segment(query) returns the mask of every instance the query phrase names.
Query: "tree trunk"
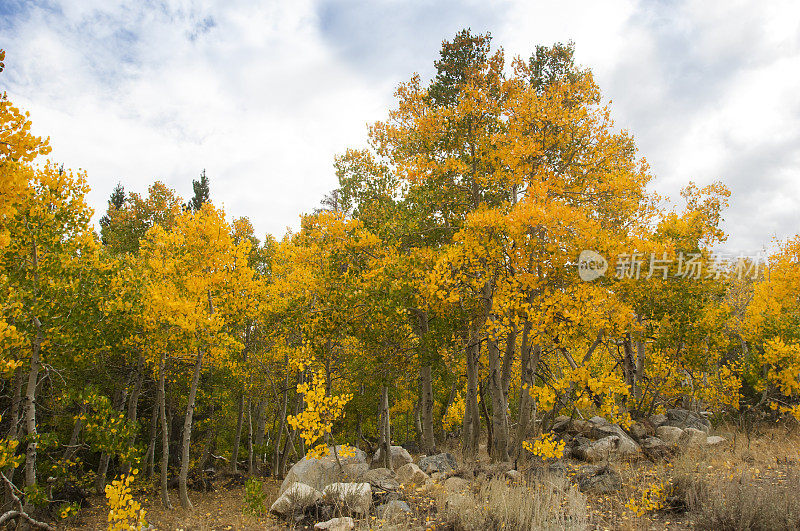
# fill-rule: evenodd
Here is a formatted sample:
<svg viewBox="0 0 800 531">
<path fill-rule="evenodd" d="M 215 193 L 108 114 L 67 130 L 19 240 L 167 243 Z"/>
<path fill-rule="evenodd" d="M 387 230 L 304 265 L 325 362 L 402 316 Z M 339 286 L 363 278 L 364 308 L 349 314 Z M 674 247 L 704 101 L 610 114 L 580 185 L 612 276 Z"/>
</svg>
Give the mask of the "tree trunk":
<svg viewBox="0 0 800 531">
<path fill-rule="evenodd" d="M 194 408 L 198 385 L 202 367 L 203 349 L 198 349 L 189 395 L 187 399 L 187 409 L 184 422 L 182 442 L 181 465 L 179 477 L 179 494 L 181 506 L 187 509 L 192 509 L 192 504 L 189 498 L 187 485 L 190 459 L 190 448 L 192 425 Z"/>
<path fill-rule="evenodd" d="M 467 347 L 466 352 L 467 364 L 467 385 L 465 401 L 465 410 L 462 431 L 462 449 L 465 456 L 472 458 L 477 456 L 480 433 L 480 416 L 478 404 L 478 376 L 477 363 L 480 353 L 480 343 L 477 338 L 473 335 L 471 342 Z"/>
<path fill-rule="evenodd" d="M 443 425 L 443 420 L 446 413 L 452 404 L 455 398 L 457 390 L 458 390 L 459 378 L 454 379 L 454 380 L 449 393 L 443 405 L 437 420 L 437 432 L 440 434 L 442 442 L 444 440 L 444 436 L 445 432 Z"/>
<path fill-rule="evenodd" d="M 257 418 L 254 440 L 254 445 L 260 448 L 264 442 L 266 433 L 267 411 L 267 402 L 265 399 L 261 399 L 257 402 L 256 413 L 256 420 Z"/>
<path fill-rule="evenodd" d="M 522 443 L 527 436 L 529 425 L 534 418 L 536 405 L 530 393 L 530 389 L 533 385 L 535 372 L 536 372 L 541 354 L 541 348 L 539 344 L 534 345 L 532 353 L 529 341 L 529 335 L 531 327 L 530 323 L 526 322 L 523 332 L 521 351 L 521 383 L 519 416 L 514 444 L 514 456 L 518 459 L 522 453 Z"/>
<path fill-rule="evenodd" d="M 495 339 L 489 337 L 488 342 L 489 359 L 490 363 L 489 385 L 492 404 L 492 417 L 493 433 L 492 452 L 491 456 L 494 461 L 500 462 L 509 461 L 508 448 L 508 426 L 507 403 L 504 391 L 503 377 L 500 356 L 500 350 Z"/>
<path fill-rule="evenodd" d="M 432 366 L 426 365 L 421 368 L 421 417 L 422 425 L 421 452 L 427 455 L 432 455 L 436 453 L 436 447 L 433 426 L 433 412 L 434 402 L 432 386 Z"/>
<path fill-rule="evenodd" d="M 391 464 L 391 427 L 389 411 L 388 386 L 384 385 L 382 389 L 380 409 L 380 441 L 378 461 L 385 468 L 392 469 Z"/>
<path fill-rule="evenodd" d="M 79 436 L 83 426 L 83 421 L 82 417 L 86 411 L 86 404 L 82 402 L 80 411 L 74 424 L 68 445 L 61 459 L 66 462 L 71 459 L 77 451 L 78 447 Z"/>
<path fill-rule="evenodd" d="M 25 469 L 25 479 L 24 484 L 26 487 L 33 486 L 36 482 L 36 472 L 37 442 L 38 436 L 36 422 L 36 390 L 38 382 L 38 377 L 41 365 L 40 353 L 42 340 L 41 324 L 38 318 L 33 317 L 32 321 L 36 330 L 36 335 L 32 343 L 31 360 L 31 366 L 27 381 L 25 400 L 25 419 L 26 433 L 29 439 L 26 450 Z"/>
<path fill-rule="evenodd" d="M 140 353 L 137 365 L 137 373 L 135 385 L 129 399 L 127 410 L 127 419 L 135 423 L 138 418 L 138 404 L 144 380 L 144 358 Z M 125 462 L 122 469 L 123 474 L 128 474 L 131 468 L 131 462 Z M 132 448 L 135 443 L 137 434 L 134 431 L 129 440 L 129 444 Z"/>
<path fill-rule="evenodd" d="M 636 357 L 635 372 L 634 376 L 636 384 L 634 388 L 634 398 L 638 406 L 642 402 L 642 381 L 644 381 L 644 365 L 646 353 L 645 348 L 645 339 L 643 333 L 639 333 L 639 336 L 636 342 Z"/>
<path fill-rule="evenodd" d="M 415 441 L 419 444 L 421 444 L 422 430 L 422 424 L 420 411 L 421 409 L 421 399 L 418 399 L 415 403 L 413 414 L 414 420 L 415 437 Z"/>
<path fill-rule="evenodd" d="M 493 430 L 493 423 L 488 409 L 484 382 L 482 379 L 479 383 L 480 405 L 480 410 L 486 424 L 487 432 L 487 452 L 490 456 L 493 455 L 493 445 L 494 441 Z"/>
<path fill-rule="evenodd" d="M 280 458 L 281 438 L 284 434 L 288 407 L 288 390 L 289 382 L 288 359 L 288 353 L 285 357 L 284 367 L 286 367 L 282 395 L 282 399 L 280 413 L 279 426 L 277 432 L 277 439 L 275 445 L 273 475 L 278 478 L 282 477 L 283 472 L 280 468 Z"/>
<path fill-rule="evenodd" d="M 435 439 L 433 427 L 433 415 L 434 401 L 432 383 L 432 368 L 430 360 L 430 353 L 427 346 L 429 326 L 427 314 L 423 311 L 417 310 L 418 329 L 417 332 L 421 347 L 420 358 L 421 366 L 420 370 L 421 414 L 422 427 L 421 446 L 421 452 L 430 455 L 436 453 L 435 444 Z"/>
<path fill-rule="evenodd" d="M 284 430 L 285 438 L 280 460 L 280 470 L 282 475 L 286 468 L 289 452 L 289 448 L 290 446 L 295 457 L 299 457 L 298 453 L 293 441 L 294 431 L 290 432 L 288 428 L 288 424 L 284 424 Z"/>
<path fill-rule="evenodd" d="M 232 453 L 232 467 L 233 473 L 238 473 L 238 457 L 243 423 L 245 400 L 245 390 L 243 387 L 239 400 L 237 412 L 237 423 L 233 448 Z"/>
<path fill-rule="evenodd" d="M 147 478 L 151 478 L 154 476 L 155 468 L 155 461 L 154 463 L 157 432 L 157 424 L 159 420 L 159 405 L 158 401 L 153 405 L 153 409 L 151 414 L 150 431 L 149 429 L 148 446 L 144 468 L 147 472 Z"/>
<path fill-rule="evenodd" d="M 20 428 L 20 406 L 22 402 L 22 389 L 25 378 L 21 367 L 17 367 L 14 372 L 13 383 L 13 390 L 11 406 L 11 420 L 8 432 L 7 433 L 7 439 L 12 440 L 18 440 Z"/>
<path fill-rule="evenodd" d="M 254 459 L 253 426 L 252 417 L 252 402 L 248 396 L 247 406 L 248 422 L 248 474 L 252 476 L 255 472 Z"/>
<path fill-rule="evenodd" d="M 517 329 L 515 324 L 513 324 L 508 334 L 504 356 L 502 364 L 501 375 L 502 389 L 507 402 L 511 377 L 511 371 L 515 357 L 516 349 Z"/>
<path fill-rule="evenodd" d="M 623 341 L 623 370 L 627 385 L 628 385 L 631 391 L 631 395 L 635 396 L 636 392 L 635 387 L 636 387 L 635 376 L 634 377 L 635 365 L 633 347 L 630 333 L 627 333 Z"/>
<path fill-rule="evenodd" d="M 162 436 L 162 450 L 160 468 L 160 493 L 163 507 L 166 509 L 173 509 L 168 494 L 168 474 L 170 443 L 170 434 L 167 420 L 166 409 L 165 376 L 165 369 L 166 353 L 162 353 L 159 365 L 158 400 L 158 405 Z"/>
</svg>

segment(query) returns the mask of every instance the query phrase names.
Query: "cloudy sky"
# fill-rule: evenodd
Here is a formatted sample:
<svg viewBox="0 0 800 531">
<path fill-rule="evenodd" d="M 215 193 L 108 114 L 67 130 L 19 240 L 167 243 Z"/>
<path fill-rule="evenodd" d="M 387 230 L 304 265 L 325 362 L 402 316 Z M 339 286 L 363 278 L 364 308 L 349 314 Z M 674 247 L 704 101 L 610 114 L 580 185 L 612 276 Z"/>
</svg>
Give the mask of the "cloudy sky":
<svg viewBox="0 0 800 531">
<path fill-rule="evenodd" d="M 529 55 L 535 45 L 574 40 L 578 62 L 593 69 L 618 126 L 632 131 L 656 178 L 653 189 L 673 197 L 690 179 L 700 184 L 722 179 L 734 193 L 726 218 L 730 250 L 753 252 L 772 239 L 800 233 L 800 5 L 796 2 L 670 1 L 462 2 L 288 1 L 280 2 L 163 0 L 119 2 L 114 0 L 0 0 L 0 48 L 7 49 L 6 70 L 0 77 L 0 90 L 7 90 L 12 101 L 30 111 L 36 133 L 51 136 L 52 157 L 70 167 L 87 169 L 92 190 L 88 198 L 99 216 L 114 185 L 121 181 L 128 191 L 144 192 L 152 181 L 160 179 L 188 198 L 192 180 L 205 168 L 211 180 L 213 200 L 233 216 L 249 215 L 258 232 L 280 236 L 337 184 L 332 165 L 335 154 L 364 144 L 367 123 L 384 118 L 395 86 L 415 72 L 430 78 L 441 41 L 464 27 L 491 34 L 508 55 Z"/>
</svg>

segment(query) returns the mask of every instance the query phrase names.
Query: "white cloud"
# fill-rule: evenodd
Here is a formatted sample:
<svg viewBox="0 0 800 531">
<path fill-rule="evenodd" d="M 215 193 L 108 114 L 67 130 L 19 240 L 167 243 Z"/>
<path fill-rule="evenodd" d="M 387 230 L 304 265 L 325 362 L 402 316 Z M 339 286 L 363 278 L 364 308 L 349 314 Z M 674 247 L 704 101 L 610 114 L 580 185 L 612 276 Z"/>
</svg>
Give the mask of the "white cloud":
<svg viewBox="0 0 800 531">
<path fill-rule="evenodd" d="M 259 233 L 282 234 L 287 225 L 297 226 L 299 213 L 313 209 L 323 194 L 336 186 L 332 165 L 334 155 L 366 141 L 366 123 L 382 118 L 391 104 L 393 88 L 415 70 L 430 76 L 440 41 L 463 27 L 493 32 L 495 45 L 505 47 L 508 56 L 529 54 L 536 44 L 575 40 L 579 62 L 593 69 L 606 97 L 611 98 L 618 126 L 631 130 L 657 178 L 653 188 L 672 195 L 690 179 L 703 183 L 722 178 L 735 192 L 727 221 L 732 248 L 755 249 L 774 235 L 782 237 L 795 233 L 800 222 L 800 67 L 800 13 L 794 3 L 724 2 L 637 3 L 632 0 L 532 3 L 420 2 L 357 2 L 346 0 L 254 3 L 180 0 L 160 4 L 64 0 L 42 4 L 10 3 L 0 9 L 0 46 L 8 50 L 7 69 L 0 78 L 13 101 L 31 112 L 36 132 L 51 136 L 54 159 L 88 170 L 92 191 L 88 199 L 100 215 L 116 181 L 139 193 L 157 178 L 189 196 L 192 181 L 204 167 L 212 180 L 212 196 L 232 215 L 249 215 Z"/>
</svg>

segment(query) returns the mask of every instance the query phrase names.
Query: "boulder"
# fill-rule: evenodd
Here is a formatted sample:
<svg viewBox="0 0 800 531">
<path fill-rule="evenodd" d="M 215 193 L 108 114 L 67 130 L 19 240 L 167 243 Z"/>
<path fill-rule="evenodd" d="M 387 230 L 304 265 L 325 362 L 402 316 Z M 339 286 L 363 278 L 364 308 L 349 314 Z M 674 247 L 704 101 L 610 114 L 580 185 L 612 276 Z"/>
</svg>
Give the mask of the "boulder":
<svg viewBox="0 0 800 531">
<path fill-rule="evenodd" d="M 409 452 L 401 446 L 390 446 L 390 466 L 392 470 L 396 470 L 402 466 L 413 461 L 413 460 Z M 381 451 L 379 448 L 375 453 L 372 460 L 373 464 L 382 466 L 384 464 L 378 461 Z"/>
<path fill-rule="evenodd" d="M 588 462 L 597 462 L 609 459 L 614 455 L 619 453 L 620 439 L 617 435 L 609 435 L 586 445 L 573 448 L 572 454 L 579 458 Z"/>
<path fill-rule="evenodd" d="M 641 445 L 643 449 L 652 450 L 661 448 L 666 446 L 666 443 L 661 439 L 657 437 L 647 437 L 643 440 Z"/>
<path fill-rule="evenodd" d="M 561 432 L 566 431 L 570 422 L 571 417 L 564 415 L 560 415 L 555 418 L 553 422 L 553 426 L 551 431 L 558 433 Z"/>
<path fill-rule="evenodd" d="M 323 490 L 326 485 L 344 480 L 343 474 L 346 466 L 354 464 L 367 464 L 366 455 L 362 450 L 347 446 L 347 453 L 354 454 L 346 457 L 342 456 L 343 446 L 337 446 L 336 449 L 339 454 L 339 460 L 342 465 L 341 470 L 338 464 L 331 447 L 329 454 L 321 458 L 305 457 L 293 465 L 287 474 L 279 490 L 280 495 L 293 483 L 302 483 L 310 486 L 319 491 Z"/>
<path fill-rule="evenodd" d="M 709 421 L 701 415 L 685 409 L 669 409 L 666 413 L 668 420 L 666 425 L 678 427 L 684 429 L 688 427 L 694 428 L 709 433 L 711 425 Z"/>
<path fill-rule="evenodd" d="M 392 500 L 384 504 L 380 505 L 376 508 L 376 515 L 380 518 L 387 519 L 391 519 L 401 515 L 406 514 L 411 512 L 411 508 L 406 502 L 399 500 Z"/>
<path fill-rule="evenodd" d="M 419 468 L 420 467 L 413 463 L 408 463 L 397 470 L 397 475 L 401 484 L 408 485 L 414 484 L 417 485 L 424 485 L 429 476 Z"/>
<path fill-rule="evenodd" d="M 326 486 L 323 492 L 323 497 L 325 501 L 350 512 L 364 515 L 368 513 L 372 499 L 372 493 L 370 483 L 333 483 Z"/>
<path fill-rule="evenodd" d="M 723 437 L 719 436 L 709 436 L 706 440 L 706 445 L 710 447 L 713 447 L 721 445 L 728 441 L 727 440 L 727 439 Z"/>
<path fill-rule="evenodd" d="M 365 473 L 369 470 L 369 466 L 365 463 L 349 463 L 342 466 L 341 480 L 344 482 L 359 482 Z"/>
<path fill-rule="evenodd" d="M 635 440 L 640 441 L 644 439 L 649 436 L 653 436 L 655 432 L 651 424 L 647 421 L 643 421 L 639 422 L 636 422 L 632 424 L 629 431 Z"/>
<path fill-rule="evenodd" d="M 655 429 L 661 426 L 667 424 L 668 420 L 669 420 L 666 414 L 653 414 L 648 419 Z"/>
<path fill-rule="evenodd" d="M 458 465 L 456 459 L 449 453 L 441 453 L 439 454 L 425 457 L 420 459 L 418 465 L 421 470 L 428 474 L 435 472 L 440 472 L 445 473 L 455 471 Z"/>
<path fill-rule="evenodd" d="M 705 431 L 695 428 L 689 427 L 684 429 L 678 440 L 678 446 L 685 447 L 693 447 L 702 446 L 707 443 L 707 434 Z"/>
<path fill-rule="evenodd" d="M 338 531 L 348 531 L 354 529 L 355 525 L 352 517 L 342 517 L 340 518 L 333 518 L 333 519 L 315 524 L 314 528 L 315 530 Z"/>
<path fill-rule="evenodd" d="M 611 436 L 616 436 L 619 440 L 615 453 L 621 456 L 630 456 L 638 453 L 640 448 L 637 442 L 632 438 L 618 425 L 606 422 L 603 424 L 592 423 L 593 425 L 589 433 L 590 437 L 597 439 L 602 439 Z"/>
<path fill-rule="evenodd" d="M 607 420 L 604 418 L 599 416 L 595 416 L 591 418 L 590 418 L 588 422 L 593 425 L 598 426 L 609 424 Z"/>
<path fill-rule="evenodd" d="M 451 477 L 444 481 L 444 488 L 447 493 L 451 493 L 460 492 L 470 489 L 470 483 L 465 479 L 458 477 Z"/>
<path fill-rule="evenodd" d="M 367 471 L 361 478 L 362 481 L 368 483 L 373 487 L 382 490 L 393 491 L 399 489 L 400 485 L 394 472 L 386 468 L 375 468 Z"/>
<path fill-rule="evenodd" d="M 310 486 L 302 483 L 294 483 L 286 489 L 270 507 L 270 511 L 283 516 L 294 513 L 301 512 L 307 507 L 316 503 L 322 498 L 322 494 L 317 490 Z"/>
<path fill-rule="evenodd" d="M 641 446 L 642 450 L 645 455 L 654 460 L 666 458 L 672 454 L 670 447 L 661 439 L 657 437 L 647 437 L 641 441 Z"/>
<path fill-rule="evenodd" d="M 663 441 L 666 445 L 671 446 L 676 446 L 680 438 L 684 431 L 680 428 L 672 426 L 663 425 L 656 429 L 656 436 Z"/>
<path fill-rule="evenodd" d="M 603 467 L 590 467 L 582 472 L 578 479 L 579 488 L 581 492 L 588 492 L 596 494 L 611 494 L 619 490 L 622 485 L 621 479 L 618 473 L 610 467 L 605 466 Z"/>
<path fill-rule="evenodd" d="M 579 419 L 571 419 L 570 417 L 562 415 L 556 418 L 552 429 L 553 433 L 585 434 L 590 430 L 593 424 L 585 420 Z"/>
</svg>

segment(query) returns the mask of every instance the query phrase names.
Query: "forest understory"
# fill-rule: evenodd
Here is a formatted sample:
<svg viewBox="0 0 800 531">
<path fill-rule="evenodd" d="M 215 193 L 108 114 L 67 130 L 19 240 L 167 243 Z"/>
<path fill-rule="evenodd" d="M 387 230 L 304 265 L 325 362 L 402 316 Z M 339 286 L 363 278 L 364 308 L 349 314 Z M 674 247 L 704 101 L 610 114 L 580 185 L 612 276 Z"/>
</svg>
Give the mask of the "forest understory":
<svg viewBox="0 0 800 531">
<path fill-rule="evenodd" d="M 545 515 L 558 508 L 547 508 L 529 529 L 608 529 L 631 530 L 669 529 L 756 529 L 767 530 L 794 529 L 800 514 L 800 502 L 796 495 L 800 486 L 800 433 L 796 424 L 762 423 L 746 432 L 733 425 L 720 426 L 714 431 L 732 441 L 719 448 L 690 450 L 655 462 L 642 456 L 633 460 L 613 460 L 608 464 L 620 474 L 621 482 L 616 491 L 603 494 L 588 491 L 569 507 L 575 521 L 565 527 L 548 521 Z M 421 492 L 417 488 L 401 489 L 398 499 L 408 502 L 412 512 L 387 518 L 378 518 L 372 506 L 370 515 L 354 516 L 354 529 L 419 530 L 439 529 L 444 530 L 518 529 L 514 515 L 525 514 L 525 507 L 547 502 L 568 503 L 565 499 L 544 499 L 533 486 L 539 483 L 556 484 L 566 492 L 571 484 L 577 484 L 576 472 L 581 466 L 580 461 L 567 459 L 567 473 L 540 475 L 529 467 L 521 467 L 525 479 L 512 481 L 500 472 L 501 490 L 493 495 L 508 507 L 488 507 L 489 498 L 456 512 L 446 506 L 445 476 Z M 211 483 L 213 491 L 192 491 L 194 510 L 164 510 L 158 500 L 156 486 L 142 487 L 135 492 L 147 511 L 148 522 L 154 529 L 195 531 L 285 529 L 313 529 L 316 520 L 312 510 L 299 521 L 288 521 L 266 511 L 277 498 L 281 481 L 270 477 L 261 478 L 265 497 L 260 515 L 247 510 L 243 483 L 245 476 L 231 474 L 229 469 L 221 468 Z M 483 453 L 476 464 L 460 467 L 446 476 L 469 478 L 469 489 L 478 498 L 487 495 L 486 487 L 502 468 L 491 464 L 488 454 Z M 89 500 L 92 506 L 81 511 L 80 515 L 60 524 L 59 529 L 104 529 L 108 521 L 104 497 L 93 496 Z M 631 508 L 632 502 L 641 506 L 643 494 L 655 485 L 663 485 L 672 492 L 661 508 L 643 513 Z M 443 448 L 452 453 L 462 463 L 459 448 Z M 170 496 L 178 497 L 173 489 Z"/>
</svg>

